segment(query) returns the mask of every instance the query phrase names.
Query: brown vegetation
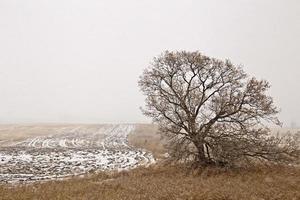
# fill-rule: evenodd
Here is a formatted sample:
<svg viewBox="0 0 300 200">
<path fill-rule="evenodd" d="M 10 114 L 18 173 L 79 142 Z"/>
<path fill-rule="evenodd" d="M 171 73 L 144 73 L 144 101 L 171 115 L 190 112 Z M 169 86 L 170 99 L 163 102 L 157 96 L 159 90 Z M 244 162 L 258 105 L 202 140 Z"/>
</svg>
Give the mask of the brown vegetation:
<svg viewBox="0 0 300 200">
<path fill-rule="evenodd" d="M 193 170 L 183 166 L 163 166 L 159 164 L 146 168 L 141 167 L 131 171 L 115 172 L 106 172 L 95 174 L 89 174 L 82 178 L 76 177 L 62 181 L 55 181 L 25 185 L 0 185 L 0 200 L 65 200 L 69 199 L 76 200 L 108 200 L 121 199 L 119 200 L 146 199 L 152 200 L 161 199 L 170 200 L 174 199 L 221 200 L 249 200 L 275 199 L 282 200 L 295 200 L 300 199 L 300 168 L 283 166 L 261 167 L 242 169 L 208 168 Z M 152 125 L 138 125 L 134 133 L 129 136 L 129 142 L 133 145 L 154 152 L 156 158 L 161 158 L 165 151 L 156 127 Z"/>
<path fill-rule="evenodd" d="M 46 183 L 12 187 L 4 186 L 0 186 L 0 199 L 11 200 L 19 200 L 23 199 L 34 200 L 47 200 L 51 199 L 64 200 L 68 199 L 77 200 L 93 200 L 104 199 L 102 200 L 127 199 L 161 199 L 170 200 L 174 199 L 223 200 L 229 199 L 234 200 L 252 200 L 261 199 L 295 200 L 300 199 L 300 169 L 287 167 L 262 167 L 253 169 L 235 170 L 234 169 L 228 170 L 217 168 L 198 169 L 197 171 L 191 171 L 181 166 L 154 166 L 149 168 L 139 168 L 128 172 L 110 173 L 102 173 L 83 178 L 76 178 L 59 182 L 46 182 Z"/>
<path fill-rule="evenodd" d="M 156 159 L 160 159 L 163 158 L 165 153 L 166 153 L 166 149 L 164 148 L 164 144 L 160 134 L 158 134 L 158 127 L 154 125 L 148 124 L 139 124 L 135 129 L 133 133 L 128 136 L 128 143 L 138 148 L 145 149 L 153 154 Z"/>
<path fill-rule="evenodd" d="M 6 124 L 8 125 L 1 124 L 0 127 L 0 146 L 3 146 L 8 145 L 15 142 L 26 140 L 26 139 L 41 136 L 46 136 L 55 134 L 59 134 L 62 129 L 66 128 L 70 129 L 75 128 L 81 125 L 81 124 Z M 85 124 L 82 124 L 82 126 L 86 127 L 87 128 L 98 128 L 96 127 L 100 125 Z"/>
</svg>

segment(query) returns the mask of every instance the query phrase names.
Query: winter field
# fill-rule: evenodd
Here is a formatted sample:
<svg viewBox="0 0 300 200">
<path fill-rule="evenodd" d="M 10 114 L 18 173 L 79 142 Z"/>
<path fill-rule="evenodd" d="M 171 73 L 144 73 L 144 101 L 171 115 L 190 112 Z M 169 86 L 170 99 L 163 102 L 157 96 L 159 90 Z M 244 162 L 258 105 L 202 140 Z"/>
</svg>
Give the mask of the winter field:
<svg viewBox="0 0 300 200">
<path fill-rule="evenodd" d="M 259 166 L 247 169 L 202 168 L 193 170 L 185 165 L 165 165 L 160 161 L 165 153 L 160 136 L 156 133 L 157 127 L 150 125 L 140 125 L 10 125 L 0 125 L 0 136 L 1 146 L 0 150 L 1 160 L 0 168 L 1 170 L 0 199 L 10 200 L 37 199 L 45 200 L 52 199 L 76 199 L 80 200 L 93 199 L 172 199 L 214 199 L 218 200 L 225 199 L 239 200 L 244 199 L 300 199 L 300 171 L 298 167 L 278 166 Z M 299 133 L 299 129 L 272 129 L 273 134 L 283 134 L 287 132 Z M 153 155 L 157 159 L 156 164 L 145 167 L 154 162 Z"/>
<path fill-rule="evenodd" d="M 151 153 L 141 149 L 131 146 L 128 142 L 128 136 L 134 133 L 138 125 L 120 125 L 34 125 L 23 126 L 13 125 L 0 125 L 0 183 L 16 183 L 40 181 L 63 179 L 67 177 L 82 175 L 89 172 L 113 170 L 121 171 L 122 170 L 132 169 L 142 165 L 146 166 L 155 162 Z"/>
</svg>

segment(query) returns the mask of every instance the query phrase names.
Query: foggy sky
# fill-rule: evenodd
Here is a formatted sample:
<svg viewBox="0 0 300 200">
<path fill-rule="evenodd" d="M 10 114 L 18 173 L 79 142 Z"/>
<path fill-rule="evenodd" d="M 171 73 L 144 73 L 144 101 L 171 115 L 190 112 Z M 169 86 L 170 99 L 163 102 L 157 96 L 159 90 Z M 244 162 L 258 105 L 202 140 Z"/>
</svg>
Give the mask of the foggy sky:
<svg viewBox="0 0 300 200">
<path fill-rule="evenodd" d="M 199 50 L 207 55 L 224 59 L 229 57 L 234 63 L 243 65 L 246 72 L 259 78 L 267 79 L 273 85 L 269 93 L 275 98 L 275 102 L 281 109 L 280 119 L 288 126 L 293 121 L 300 125 L 300 68 L 300 5 L 299 0 L 185 0 L 105 0 L 0 0 L 0 123 L 63 122 L 105 123 L 150 122 L 140 112 L 139 107 L 144 105 L 144 98 L 138 88 L 137 80 L 152 58 L 165 50 Z"/>
</svg>

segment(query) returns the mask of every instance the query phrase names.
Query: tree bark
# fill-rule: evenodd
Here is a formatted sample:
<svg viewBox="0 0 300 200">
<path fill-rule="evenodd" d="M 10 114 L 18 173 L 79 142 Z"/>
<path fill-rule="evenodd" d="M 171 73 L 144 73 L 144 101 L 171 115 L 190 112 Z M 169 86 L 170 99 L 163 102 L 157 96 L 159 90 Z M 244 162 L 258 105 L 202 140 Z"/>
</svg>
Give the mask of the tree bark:
<svg viewBox="0 0 300 200">
<path fill-rule="evenodd" d="M 195 144 L 197 151 L 197 161 L 202 164 L 208 163 L 206 162 L 208 161 L 206 156 L 205 154 L 204 143 L 202 142 L 196 142 L 193 144 Z"/>
</svg>

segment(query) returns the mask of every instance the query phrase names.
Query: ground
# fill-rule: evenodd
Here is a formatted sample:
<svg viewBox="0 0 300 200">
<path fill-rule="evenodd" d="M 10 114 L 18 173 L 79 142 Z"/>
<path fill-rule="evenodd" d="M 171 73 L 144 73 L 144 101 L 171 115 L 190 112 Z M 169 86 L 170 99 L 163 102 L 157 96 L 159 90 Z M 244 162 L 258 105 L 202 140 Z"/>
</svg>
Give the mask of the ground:
<svg viewBox="0 0 300 200">
<path fill-rule="evenodd" d="M 295 168 L 281 167 L 264 167 L 251 169 L 237 170 L 211 169 L 201 169 L 194 171 L 190 171 L 181 166 L 157 166 L 146 168 L 142 167 L 128 171 L 109 173 L 101 173 L 92 175 L 82 178 L 75 178 L 68 180 L 55 182 L 37 183 L 26 186 L 10 187 L 0 186 L 0 199 L 11 200 L 26 199 L 30 200 L 35 199 L 47 200 L 51 199 L 62 200 L 68 199 L 77 200 L 130 200 L 134 199 L 153 200 L 181 200 L 179 199 L 215 200 L 296 200 L 300 199 L 300 170 Z"/>
<path fill-rule="evenodd" d="M 25 183 L 21 183 L 18 177 L 10 176 L 10 180 L 18 180 L 12 184 L 0 183 L 0 200 L 27 199 L 63 199 L 93 200 L 100 199 L 154 199 L 174 199 L 224 200 L 228 199 L 237 200 L 264 200 L 274 199 L 279 200 L 300 200 L 300 168 L 288 166 L 258 166 L 245 169 L 227 169 L 219 168 L 189 169 L 183 165 L 165 165 L 163 161 L 165 150 L 160 136 L 156 133 L 157 127 L 150 125 L 143 125 L 138 125 L 68 125 L 42 126 L 21 126 L 5 127 L 0 129 L 0 136 L 2 143 L 1 153 L 7 155 L 12 153 L 8 151 L 14 152 L 18 155 L 22 153 L 13 149 L 23 149 L 29 155 L 38 154 L 37 158 L 31 159 L 27 164 L 36 161 L 36 165 L 40 166 L 38 159 L 38 155 L 55 155 L 52 161 L 57 157 L 63 164 L 64 168 L 71 169 L 79 163 L 84 167 L 89 168 L 98 161 L 93 156 L 100 154 L 98 162 L 103 161 L 103 151 L 108 151 L 112 154 L 118 153 L 109 165 L 111 170 L 93 170 L 88 173 L 85 169 L 81 176 L 69 176 L 77 171 L 67 171 L 65 180 L 56 180 L 46 179 L 47 181 L 25 179 Z M 127 166 L 127 159 L 121 159 L 131 151 L 135 152 L 135 156 L 129 156 L 130 159 L 141 158 L 135 160 L 135 166 L 127 167 L 120 171 L 120 166 Z M 15 169 L 12 165 L 8 166 L 2 161 L 0 170 Z M 15 155 L 15 159 L 10 159 L 11 162 L 18 159 L 19 166 L 28 166 Z M 80 152 L 90 151 L 92 159 Z M 54 129 L 63 131 L 50 136 Z M 73 163 L 72 158 L 84 159 Z M 156 159 L 156 164 L 151 161 L 153 157 L 151 151 Z M 97 169 L 105 169 L 100 165 L 95 165 Z M 64 151 L 68 154 L 55 154 L 56 151 L 60 153 Z M 46 168 L 45 172 L 54 173 Z M 97 133 L 91 137 L 90 132 Z M 2 180 L 6 177 L 2 174 Z M 43 157 L 42 161 L 48 160 Z M 6 171 L 7 175 L 11 171 Z"/>
<path fill-rule="evenodd" d="M 0 183 L 10 183 L 15 184 L 19 183 L 62 179 L 70 176 L 83 175 L 89 172 L 95 171 L 118 170 L 131 169 L 141 165 L 148 165 L 155 162 L 154 158 L 150 152 L 131 146 L 128 142 L 128 135 L 132 133 L 137 129 L 138 125 L 122 124 L 117 125 L 76 125 L 58 126 L 54 125 L 42 126 L 6 126 L 1 129 L 3 137 L 0 149 Z M 8 138 L 9 133 L 14 133 Z M 29 134 L 24 135 L 23 131 Z"/>
</svg>

